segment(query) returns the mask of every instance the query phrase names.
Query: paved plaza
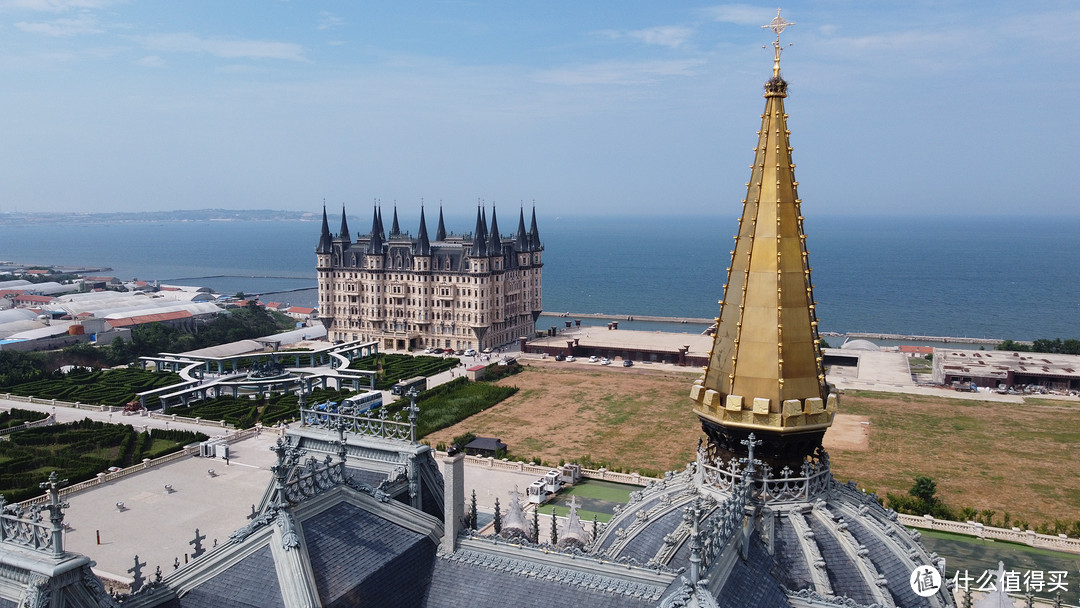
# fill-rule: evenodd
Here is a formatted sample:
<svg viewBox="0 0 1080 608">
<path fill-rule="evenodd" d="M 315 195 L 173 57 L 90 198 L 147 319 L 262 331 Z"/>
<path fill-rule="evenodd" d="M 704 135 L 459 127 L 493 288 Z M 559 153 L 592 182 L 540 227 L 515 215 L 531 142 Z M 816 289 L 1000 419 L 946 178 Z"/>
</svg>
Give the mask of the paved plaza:
<svg viewBox="0 0 1080 608">
<path fill-rule="evenodd" d="M 159 565 L 164 575 L 171 572 L 177 559 L 181 565 L 197 551 L 192 543 L 198 529 L 204 551 L 213 548 L 215 540 L 222 543 L 235 530 L 245 525 L 252 506 L 260 502 L 271 480 L 270 466 L 277 460 L 270 448 L 278 437 L 273 433 L 265 432 L 260 435 L 232 444 L 229 464 L 222 459 L 190 457 L 147 469 L 66 497 L 69 506 L 65 520 L 72 527 L 65 535 L 65 548 L 89 556 L 97 562 L 96 571 L 105 578 L 122 581 L 131 579 L 136 552 L 143 567 L 142 576 L 149 579 Z"/>
</svg>

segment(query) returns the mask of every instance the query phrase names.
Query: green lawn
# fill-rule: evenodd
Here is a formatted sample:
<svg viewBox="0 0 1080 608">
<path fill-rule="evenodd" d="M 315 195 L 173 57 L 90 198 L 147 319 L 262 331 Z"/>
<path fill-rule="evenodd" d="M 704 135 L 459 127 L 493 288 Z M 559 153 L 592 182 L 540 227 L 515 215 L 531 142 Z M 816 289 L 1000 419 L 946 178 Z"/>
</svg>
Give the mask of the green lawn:
<svg viewBox="0 0 1080 608">
<path fill-rule="evenodd" d="M 1003 562 L 1006 569 L 1019 572 L 1022 582 L 1026 572 L 1044 572 L 1044 579 L 1048 580 L 1050 571 L 1064 571 L 1068 573 L 1064 580 L 1068 590 L 1062 593 L 1062 600 L 1069 605 L 1077 605 L 1080 601 L 1080 584 L 1077 579 L 1080 568 L 1080 555 L 1058 552 L 1014 543 L 980 539 L 973 537 L 920 529 L 923 543 L 929 551 L 933 551 L 946 558 L 946 576 L 951 579 L 959 571 L 962 578 L 964 574 L 976 579 L 988 570 L 997 571 L 999 561 Z M 1052 597 L 1052 594 L 1033 592 L 1036 597 Z"/>
<path fill-rule="evenodd" d="M 550 516 L 551 510 L 555 509 L 557 516 L 566 516 L 569 511 L 569 504 L 572 496 L 577 498 L 579 517 L 585 522 L 588 530 L 588 524 L 595 514 L 599 522 L 606 523 L 612 518 L 615 506 L 625 505 L 629 499 L 631 492 L 642 489 L 636 486 L 592 479 L 582 481 L 562 491 L 553 499 L 541 507 L 541 513 Z"/>
</svg>

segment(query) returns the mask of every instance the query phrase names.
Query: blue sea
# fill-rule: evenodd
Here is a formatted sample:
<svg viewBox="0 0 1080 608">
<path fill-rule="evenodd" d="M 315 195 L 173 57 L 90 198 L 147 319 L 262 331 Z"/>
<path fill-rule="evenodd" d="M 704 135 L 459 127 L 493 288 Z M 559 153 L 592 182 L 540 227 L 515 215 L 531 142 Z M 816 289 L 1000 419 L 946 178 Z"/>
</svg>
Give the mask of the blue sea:
<svg viewBox="0 0 1080 608">
<path fill-rule="evenodd" d="M 868 332 L 1027 340 L 1045 337 L 1080 338 L 1080 238 L 1080 217 L 810 217 L 804 222 L 822 332 Z M 208 286 L 222 293 L 261 293 L 266 299 L 310 306 L 315 305 L 314 248 L 319 236 L 319 223 L 295 221 L 231 221 L 134 223 L 6 224 L 0 215 L 0 259 L 23 263 L 112 267 L 109 276 Z M 621 218 L 611 217 L 539 217 L 539 230 L 545 246 L 544 311 L 703 318 L 716 317 L 737 223 L 736 209 L 730 216 Z M 450 232 L 471 232 L 474 222 L 470 218 L 446 216 Z M 367 231 L 371 216 L 349 217 L 353 233 Z M 662 329 L 666 326 L 636 322 L 620 328 Z M 516 217 L 501 218 L 506 233 L 516 228 Z M 403 214 L 401 224 L 407 230 L 419 221 Z M 540 328 L 560 321 L 542 318 Z"/>
</svg>

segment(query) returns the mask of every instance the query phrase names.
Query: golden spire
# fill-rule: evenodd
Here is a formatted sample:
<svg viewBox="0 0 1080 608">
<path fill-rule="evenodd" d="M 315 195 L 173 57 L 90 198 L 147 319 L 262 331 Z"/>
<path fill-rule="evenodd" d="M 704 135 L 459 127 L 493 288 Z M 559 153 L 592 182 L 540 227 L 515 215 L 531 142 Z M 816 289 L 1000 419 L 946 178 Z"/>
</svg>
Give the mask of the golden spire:
<svg viewBox="0 0 1080 608">
<path fill-rule="evenodd" d="M 696 411 L 710 436 L 729 428 L 780 433 L 822 433 L 831 423 L 837 397 L 830 393 L 824 374 L 805 236 L 783 101 L 788 84 L 779 76 L 780 34 L 788 24 L 778 13 L 768 28 L 776 32 L 774 75 L 765 85 L 766 104 L 752 170 L 729 268 L 709 365 L 690 391 Z"/>
</svg>

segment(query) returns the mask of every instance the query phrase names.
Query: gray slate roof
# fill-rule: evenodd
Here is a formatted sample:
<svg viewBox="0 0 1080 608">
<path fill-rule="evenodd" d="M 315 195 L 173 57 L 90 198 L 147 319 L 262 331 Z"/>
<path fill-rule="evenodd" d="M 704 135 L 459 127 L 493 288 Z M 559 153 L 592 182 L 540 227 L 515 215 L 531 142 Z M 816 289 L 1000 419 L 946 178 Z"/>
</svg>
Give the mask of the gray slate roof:
<svg viewBox="0 0 1080 608">
<path fill-rule="evenodd" d="M 285 608 L 270 547 L 263 547 L 213 578 L 185 594 L 176 605 L 180 608 Z"/>
<path fill-rule="evenodd" d="M 774 551 L 777 561 L 777 566 L 773 571 L 779 582 L 789 589 L 796 590 L 806 588 L 813 588 L 813 583 L 807 562 L 795 530 L 786 517 L 775 518 Z"/>
<path fill-rule="evenodd" d="M 827 573 L 835 595 L 848 597 L 861 604 L 867 605 L 875 603 L 875 599 L 860 571 L 845 552 L 836 536 L 821 520 L 809 514 L 807 520 L 814 534 L 814 541 L 817 545 L 822 557 L 825 561 Z"/>
<path fill-rule="evenodd" d="M 561 606 L 579 608 L 651 608 L 657 604 L 655 600 L 634 597 L 549 579 L 545 577 L 525 574 L 440 558 L 436 562 L 429 595 L 424 608 L 502 608 L 522 606 Z"/>
<path fill-rule="evenodd" d="M 773 561 L 758 538 L 756 534 L 750 539 L 747 561 L 737 560 L 727 580 L 721 589 L 717 602 L 721 608 L 784 608 L 790 605 L 781 588 L 780 584 L 772 574 Z"/>
<path fill-rule="evenodd" d="M 316 585 L 322 604 L 328 608 L 370 606 L 411 608 L 422 604 L 436 550 L 434 543 L 428 537 L 392 523 L 349 503 L 342 502 L 304 521 L 302 525 Z"/>
</svg>

